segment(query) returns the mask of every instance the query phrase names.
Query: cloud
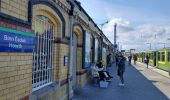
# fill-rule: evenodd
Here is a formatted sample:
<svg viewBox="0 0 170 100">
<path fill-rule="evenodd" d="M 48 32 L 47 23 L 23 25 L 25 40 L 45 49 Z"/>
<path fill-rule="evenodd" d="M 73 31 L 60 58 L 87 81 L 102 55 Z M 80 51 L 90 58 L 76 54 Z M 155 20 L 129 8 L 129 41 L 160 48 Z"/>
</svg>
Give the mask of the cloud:
<svg viewBox="0 0 170 100">
<path fill-rule="evenodd" d="M 161 26 L 150 24 L 141 24 L 137 26 L 134 26 L 130 24 L 130 21 L 122 19 L 123 18 L 112 18 L 109 22 L 108 24 L 103 27 L 104 34 L 108 37 L 111 42 L 114 43 L 114 26 L 116 22 L 117 24 L 117 42 L 120 42 L 121 46 L 122 44 L 123 49 L 129 50 L 130 49 L 136 49 L 138 51 L 148 50 L 150 45 L 145 43 L 151 43 L 152 49 L 159 49 L 164 47 L 164 42 L 166 47 L 168 47 L 169 44 L 170 46 L 170 40 L 168 40 L 166 39 L 170 38 L 170 26 L 167 25 Z"/>
<path fill-rule="evenodd" d="M 127 26 L 120 25 L 118 28 L 119 32 L 123 33 L 124 32 L 134 31 L 134 28 Z"/>
</svg>

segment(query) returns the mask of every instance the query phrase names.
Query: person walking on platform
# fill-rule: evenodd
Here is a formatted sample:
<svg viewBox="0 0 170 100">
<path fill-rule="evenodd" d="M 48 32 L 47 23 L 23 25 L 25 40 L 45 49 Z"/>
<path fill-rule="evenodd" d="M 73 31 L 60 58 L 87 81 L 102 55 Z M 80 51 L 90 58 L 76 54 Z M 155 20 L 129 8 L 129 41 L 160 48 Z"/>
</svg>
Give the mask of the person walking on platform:
<svg viewBox="0 0 170 100">
<path fill-rule="evenodd" d="M 149 57 L 150 56 L 146 55 L 146 59 L 147 69 L 148 67 L 149 61 Z"/>
<path fill-rule="evenodd" d="M 110 67 L 111 67 L 112 62 L 111 61 L 111 54 L 108 54 L 107 57 L 107 66 Z"/>
<path fill-rule="evenodd" d="M 116 62 L 116 66 L 118 66 L 119 58 L 120 57 L 116 54 L 115 58 Z"/>
<path fill-rule="evenodd" d="M 131 60 L 132 58 L 131 54 L 128 56 L 129 64 L 131 64 Z"/>
<path fill-rule="evenodd" d="M 136 66 L 137 56 L 135 53 L 133 57 L 134 63 Z"/>
<path fill-rule="evenodd" d="M 120 79 L 121 83 L 119 83 L 119 86 L 124 86 L 124 80 L 123 75 L 125 71 L 125 64 L 126 58 L 122 55 L 121 54 L 120 59 L 118 65 L 117 75 L 121 78 Z"/>
</svg>

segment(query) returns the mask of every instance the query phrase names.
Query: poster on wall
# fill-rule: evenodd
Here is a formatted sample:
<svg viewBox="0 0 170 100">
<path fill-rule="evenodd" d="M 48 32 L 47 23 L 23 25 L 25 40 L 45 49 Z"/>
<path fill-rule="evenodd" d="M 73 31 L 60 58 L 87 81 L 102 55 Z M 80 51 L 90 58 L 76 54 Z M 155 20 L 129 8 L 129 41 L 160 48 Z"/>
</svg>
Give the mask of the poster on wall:
<svg viewBox="0 0 170 100">
<path fill-rule="evenodd" d="M 33 52 L 33 50 L 35 46 L 35 35 L 30 33 L 24 32 L 19 31 L 8 28 L 2 27 L 0 27 L 0 52 Z"/>
<path fill-rule="evenodd" d="M 84 40 L 84 68 L 89 68 L 91 63 L 91 58 L 90 60 L 91 54 L 90 56 L 91 47 L 91 43 L 90 38 L 91 40 L 91 34 L 87 32 L 83 35 L 85 35 Z"/>
<path fill-rule="evenodd" d="M 95 62 L 98 62 L 98 46 L 99 44 L 98 39 L 95 39 Z"/>
</svg>

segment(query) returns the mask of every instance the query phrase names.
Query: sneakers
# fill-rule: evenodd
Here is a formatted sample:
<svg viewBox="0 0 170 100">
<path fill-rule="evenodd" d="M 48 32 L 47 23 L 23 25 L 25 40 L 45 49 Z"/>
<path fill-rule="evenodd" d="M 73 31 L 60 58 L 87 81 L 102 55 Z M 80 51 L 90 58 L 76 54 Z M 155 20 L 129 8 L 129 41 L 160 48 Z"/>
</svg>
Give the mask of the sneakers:
<svg viewBox="0 0 170 100">
<path fill-rule="evenodd" d="M 119 86 L 124 86 L 126 84 L 119 83 Z"/>
<path fill-rule="evenodd" d="M 111 75 L 110 78 L 113 78 Z"/>
<path fill-rule="evenodd" d="M 109 77 L 108 77 L 104 79 L 106 80 L 104 81 L 110 82 L 113 80 Z"/>
</svg>

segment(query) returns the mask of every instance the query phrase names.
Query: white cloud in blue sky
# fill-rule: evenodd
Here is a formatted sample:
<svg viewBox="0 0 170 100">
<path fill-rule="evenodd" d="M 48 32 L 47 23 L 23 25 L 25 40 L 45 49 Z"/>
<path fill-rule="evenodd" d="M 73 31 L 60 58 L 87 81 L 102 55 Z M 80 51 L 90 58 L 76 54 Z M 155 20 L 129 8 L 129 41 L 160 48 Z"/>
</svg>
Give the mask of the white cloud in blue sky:
<svg viewBox="0 0 170 100">
<path fill-rule="evenodd" d="M 169 21 L 170 15 L 170 8 L 169 3 L 170 5 L 170 0 L 118 0 L 80 0 L 81 4 L 83 7 L 91 17 L 98 25 L 108 20 L 109 20 L 109 23 L 104 26 L 103 29 L 105 35 L 106 35 L 112 43 L 114 39 L 113 30 L 114 32 L 114 24 L 116 23 L 118 24 L 117 33 L 118 37 L 118 41 L 121 42 L 123 49 L 128 49 L 126 50 L 133 48 L 140 50 L 146 50 L 150 47 L 145 43 L 152 43 L 152 48 L 155 49 L 162 48 L 163 46 L 162 44 L 158 44 L 158 42 L 165 43 L 167 43 L 167 46 L 170 45 L 170 41 L 167 41 L 167 38 L 170 38 L 170 19 Z"/>
</svg>

